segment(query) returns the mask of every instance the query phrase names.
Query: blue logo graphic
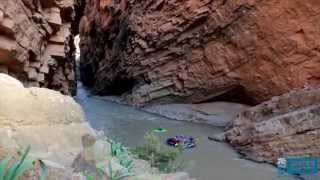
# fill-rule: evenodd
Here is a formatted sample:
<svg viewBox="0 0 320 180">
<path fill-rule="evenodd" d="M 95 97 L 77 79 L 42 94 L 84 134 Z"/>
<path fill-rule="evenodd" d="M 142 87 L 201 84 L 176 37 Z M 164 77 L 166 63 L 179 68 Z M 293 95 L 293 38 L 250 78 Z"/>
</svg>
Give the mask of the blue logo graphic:
<svg viewBox="0 0 320 180">
<path fill-rule="evenodd" d="M 279 172 L 280 175 L 318 175 L 319 171 L 318 163 L 318 158 L 314 157 L 288 157 L 286 158 L 279 158 L 277 164 L 277 165 Z"/>
</svg>

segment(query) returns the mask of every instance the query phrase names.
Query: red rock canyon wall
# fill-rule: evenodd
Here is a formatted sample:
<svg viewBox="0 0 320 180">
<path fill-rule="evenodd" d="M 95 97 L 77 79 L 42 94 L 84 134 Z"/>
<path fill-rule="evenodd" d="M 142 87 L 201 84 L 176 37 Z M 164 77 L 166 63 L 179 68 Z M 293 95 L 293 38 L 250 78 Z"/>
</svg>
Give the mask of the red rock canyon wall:
<svg viewBox="0 0 320 180">
<path fill-rule="evenodd" d="M 96 92 L 101 94 L 116 93 L 125 93 L 128 100 L 135 105 L 155 101 L 203 102 L 240 87 L 244 87 L 244 93 L 257 102 L 261 102 L 274 96 L 282 94 L 290 90 L 307 86 L 317 86 L 320 81 L 320 1 L 316 0 L 190 0 L 183 1 L 176 0 L 87 0 L 85 14 L 80 21 L 81 45 L 81 64 L 82 78 L 85 84 L 93 86 Z"/>
</svg>

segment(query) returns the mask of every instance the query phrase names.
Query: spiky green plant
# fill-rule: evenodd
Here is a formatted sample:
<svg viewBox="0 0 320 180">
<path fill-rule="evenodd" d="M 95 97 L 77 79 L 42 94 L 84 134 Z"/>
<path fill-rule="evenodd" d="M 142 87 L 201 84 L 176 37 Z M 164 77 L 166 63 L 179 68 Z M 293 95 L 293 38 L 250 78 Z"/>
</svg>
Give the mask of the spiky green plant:
<svg viewBox="0 0 320 180">
<path fill-rule="evenodd" d="M 129 151 L 128 150 L 122 143 L 118 142 L 108 139 L 104 139 L 105 142 L 109 143 L 111 147 L 111 151 L 110 155 L 123 167 L 116 171 L 113 170 L 111 160 L 109 163 L 107 169 L 110 180 L 120 180 L 126 177 L 134 175 L 131 172 L 131 171 L 134 165 L 133 160 Z M 101 177 L 105 175 L 104 166 L 100 164 L 96 165 L 96 168 Z M 86 180 L 95 180 L 95 177 L 90 174 L 84 172 L 84 176 L 86 177 Z"/>
<path fill-rule="evenodd" d="M 11 159 L 12 161 L 12 157 L 8 157 L 0 161 L 0 180 L 18 180 L 18 178 L 22 176 L 25 172 L 33 167 L 36 161 L 34 160 L 28 159 L 27 157 L 31 147 L 29 146 L 28 146 L 22 155 L 19 161 L 14 162 L 11 166 L 10 163 Z M 38 160 L 40 164 L 41 171 L 40 176 L 40 180 L 44 180 L 46 175 L 47 169 L 47 168 L 44 163 L 40 160 Z"/>
<path fill-rule="evenodd" d="M 111 146 L 111 156 L 114 157 L 122 156 L 125 152 L 126 154 L 126 150 L 124 146 L 119 142 L 113 141 L 114 140 L 109 140 L 109 142 Z"/>
<path fill-rule="evenodd" d="M 130 156 L 130 152 L 128 151 L 126 147 L 124 147 L 122 143 L 109 140 L 109 142 L 111 145 L 111 156 L 116 158 L 119 161 L 120 165 L 126 168 L 130 171 L 132 169 L 133 165 L 133 161 Z"/>
</svg>

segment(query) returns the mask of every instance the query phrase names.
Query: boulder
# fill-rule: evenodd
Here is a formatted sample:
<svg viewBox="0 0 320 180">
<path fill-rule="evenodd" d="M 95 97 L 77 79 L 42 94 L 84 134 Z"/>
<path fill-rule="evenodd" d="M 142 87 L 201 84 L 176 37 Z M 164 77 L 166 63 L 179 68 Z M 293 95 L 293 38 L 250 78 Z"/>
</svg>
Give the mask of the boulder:
<svg viewBox="0 0 320 180">
<path fill-rule="evenodd" d="M 59 92 L 47 89 L 34 87 L 28 88 L 24 88 L 21 83 L 5 74 L 0 74 L 0 134 L 0 147 L 8 149 L 23 149 L 31 144 L 31 154 L 42 159 L 49 160 L 67 167 L 71 165 L 74 159 L 83 149 L 81 141 L 82 136 L 89 134 L 95 137 L 95 132 L 85 120 L 84 114 L 81 108 L 71 97 L 63 95 Z"/>
<path fill-rule="evenodd" d="M 262 162 L 276 163 L 278 158 L 282 158 L 288 156 L 309 156 L 320 157 L 320 89 L 304 89 L 297 91 L 293 91 L 284 95 L 272 98 L 272 100 L 263 103 L 259 105 L 248 109 L 239 114 L 232 124 L 230 129 L 224 133 L 224 139 L 238 150 L 246 158 Z"/>
</svg>

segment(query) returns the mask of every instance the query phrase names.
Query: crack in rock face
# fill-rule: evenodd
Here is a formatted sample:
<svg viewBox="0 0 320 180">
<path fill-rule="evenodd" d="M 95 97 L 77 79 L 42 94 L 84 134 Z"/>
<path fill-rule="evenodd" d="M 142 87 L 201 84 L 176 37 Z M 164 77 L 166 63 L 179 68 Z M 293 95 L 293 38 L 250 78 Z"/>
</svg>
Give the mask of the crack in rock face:
<svg viewBox="0 0 320 180">
<path fill-rule="evenodd" d="M 81 66 L 82 78 L 85 84 L 92 86 L 97 94 L 116 94 L 115 81 L 123 80 L 124 94 L 128 102 L 139 105 L 151 102 L 201 102 L 206 101 L 242 87 L 247 97 L 258 103 L 297 88 L 308 86 L 314 86 L 319 84 L 319 39 L 320 33 L 318 29 L 320 5 L 319 1 L 309 0 L 302 2 L 298 0 L 271 1 L 255 0 L 236 0 L 232 1 L 218 0 L 162 1 L 148 0 L 144 1 L 124 0 L 109 1 L 105 0 L 88 0 L 80 24 L 81 44 Z"/>
<path fill-rule="evenodd" d="M 74 72 L 75 64 L 73 55 L 75 48 L 73 44 L 73 37 L 77 30 L 74 30 L 77 23 L 76 18 L 77 13 L 75 11 L 78 2 L 71 0 L 37 0 L 33 1 L 27 0 L 19 0 L 15 1 L 7 0 L 2 0 L 0 4 L 0 71 L 16 77 L 25 85 L 29 87 L 44 87 L 60 91 L 64 94 L 75 94 L 75 74 Z"/>
</svg>

